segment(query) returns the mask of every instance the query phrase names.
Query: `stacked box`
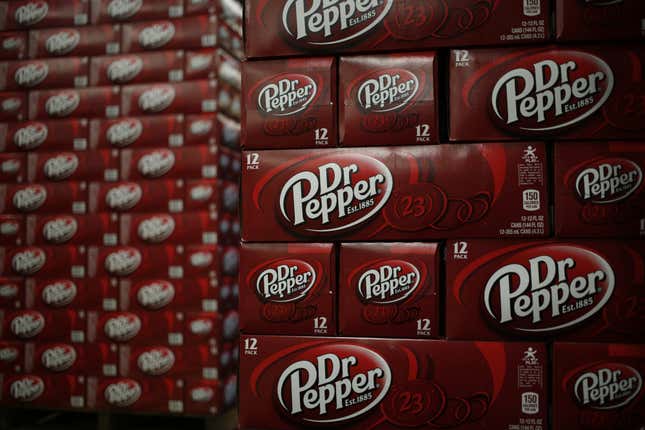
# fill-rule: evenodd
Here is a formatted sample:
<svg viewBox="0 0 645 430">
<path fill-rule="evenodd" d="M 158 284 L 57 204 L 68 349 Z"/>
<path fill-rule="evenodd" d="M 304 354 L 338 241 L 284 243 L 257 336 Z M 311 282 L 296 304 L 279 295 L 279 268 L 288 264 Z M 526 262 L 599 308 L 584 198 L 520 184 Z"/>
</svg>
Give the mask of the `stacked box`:
<svg viewBox="0 0 645 430">
<path fill-rule="evenodd" d="M 237 309 L 240 222 L 237 208 L 241 167 L 239 144 L 241 35 L 237 44 L 218 38 L 231 29 L 216 1 L 0 0 L 0 353 L 0 403 L 4 407 L 20 405 L 43 408 L 123 411 L 217 416 L 235 404 L 236 390 L 238 314 Z"/>
</svg>

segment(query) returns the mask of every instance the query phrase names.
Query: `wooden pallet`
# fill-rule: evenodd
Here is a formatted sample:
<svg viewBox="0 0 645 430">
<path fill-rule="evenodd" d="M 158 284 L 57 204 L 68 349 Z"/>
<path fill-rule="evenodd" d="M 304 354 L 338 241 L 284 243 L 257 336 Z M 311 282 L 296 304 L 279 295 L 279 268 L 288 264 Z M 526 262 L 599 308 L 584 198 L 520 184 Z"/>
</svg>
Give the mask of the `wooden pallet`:
<svg viewBox="0 0 645 430">
<path fill-rule="evenodd" d="M 66 411 L 34 409 L 4 409 L 0 410 L 0 430 L 151 430 L 169 430 L 186 429 L 197 430 L 201 428 L 205 430 L 235 430 L 237 426 L 237 410 L 231 410 L 219 416 L 185 416 L 141 414 L 130 414 L 114 412 Z"/>
</svg>

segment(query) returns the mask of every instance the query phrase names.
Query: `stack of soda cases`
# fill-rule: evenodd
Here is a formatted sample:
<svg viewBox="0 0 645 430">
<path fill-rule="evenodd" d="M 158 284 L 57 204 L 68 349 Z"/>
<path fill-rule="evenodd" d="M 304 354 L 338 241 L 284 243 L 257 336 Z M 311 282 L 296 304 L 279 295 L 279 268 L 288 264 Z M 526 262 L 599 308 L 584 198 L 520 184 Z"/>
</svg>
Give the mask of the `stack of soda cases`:
<svg viewBox="0 0 645 430">
<path fill-rule="evenodd" d="M 645 146 L 645 46 L 645 5 L 642 1 L 496 0 L 422 1 L 392 0 L 245 0 L 246 60 L 242 67 L 242 235 L 240 269 L 240 332 L 239 416 L 241 429 L 293 429 L 320 426 L 360 429 L 445 428 L 512 430 L 601 430 L 642 428 L 645 424 Z"/>
<path fill-rule="evenodd" d="M 206 0 L 22 0 L 0 2 L 0 293 L 0 403 L 5 407 L 29 406 L 43 408 L 218 415 L 235 404 L 237 356 L 237 284 L 239 229 L 238 211 L 241 18 L 241 4 Z"/>
</svg>

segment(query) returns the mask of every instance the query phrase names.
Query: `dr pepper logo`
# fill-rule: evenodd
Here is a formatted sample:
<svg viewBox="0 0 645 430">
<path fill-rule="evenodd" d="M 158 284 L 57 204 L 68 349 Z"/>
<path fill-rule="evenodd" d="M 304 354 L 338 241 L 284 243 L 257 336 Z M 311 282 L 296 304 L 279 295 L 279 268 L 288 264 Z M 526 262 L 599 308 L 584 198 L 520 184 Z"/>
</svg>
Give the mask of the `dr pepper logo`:
<svg viewBox="0 0 645 430">
<path fill-rule="evenodd" d="M 303 0 L 287 0 L 284 5 L 282 12 L 282 25 L 287 34 L 295 41 L 306 46 L 332 47 L 352 41 L 366 34 L 383 21 L 392 7 L 394 0 L 339 0 L 335 1 L 315 0 L 311 1 Z"/>
<path fill-rule="evenodd" d="M 604 362 L 587 367 L 573 377 L 573 396 L 576 403 L 582 407 L 600 410 L 618 409 L 628 404 L 638 396 L 642 388 L 642 377 L 637 370 L 623 363 Z"/>
<path fill-rule="evenodd" d="M 9 391 L 10 396 L 15 400 L 22 402 L 30 402 L 35 400 L 41 396 L 46 388 L 43 380 L 41 377 L 33 375 L 26 375 L 21 377 L 20 377 L 13 381 L 10 386 Z"/>
<path fill-rule="evenodd" d="M 76 361 L 77 355 L 75 348 L 73 346 L 65 344 L 56 344 L 44 350 L 41 355 L 41 364 L 47 369 L 56 372 L 62 372 L 72 367 Z"/>
<path fill-rule="evenodd" d="M 283 303 L 296 302 L 305 298 L 317 282 L 317 271 L 308 263 L 302 260 L 286 258 L 273 261 L 257 269 L 251 276 L 252 281 L 255 286 L 255 291 L 259 299 L 263 302 Z"/>
<path fill-rule="evenodd" d="M 17 8 L 14 15 L 15 21 L 22 26 L 31 26 L 43 20 L 47 15 L 49 11 L 48 4 L 46 1 L 31 1 Z"/>
<path fill-rule="evenodd" d="M 274 116 L 286 116 L 295 114 L 304 110 L 314 101 L 317 95 L 318 87 L 316 83 L 311 77 L 301 74 L 282 74 L 273 77 L 260 85 L 259 91 L 257 97 L 257 104 L 260 111 L 266 114 Z"/>
<path fill-rule="evenodd" d="M 404 69 L 394 69 L 392 70 L 384 70 L 373 72 L 359 80 L 358 88 L 355 95 L 358 105 L 366 112 L 380 113 L 398 110 L 404 108 L 418 94 L 420 83 L 416 75 Z"/>
<path fill-rule="evenodd" d="M 579 246 L 563 244 L 545 244 L 531 247 L 503 256 L 488 278 L 483 294 L 485 313 L 498 327 L 519 333 L 550 334 L 583 322 L 599 312 L 611 298 L 615 285 L 614 271 L 610 265 L 601 255 Z"/>
<path fill-rule="evenodd" d="M 640 186 L 642 182 L 643 176 L 641 168 L 634 162 L 628 159 L 622 158 L 608 158 L 606 159 L 594 160 L 583 166 L 575 177 L 575 192 L 582 201 L 598 204 L 605 204 L 614 203 L 625 199 L 634 193 Z"/>
<path fill-rule="evenodd" d="M 494 120 L 502 127 L 511 131 L 533 133 L 559 131 L 575 125 L 599 110 L 608 99 L 614 86 L 614 77 L 612 69 L 602 59 L 587 53 L 569 50 L 543 52 L 519 58 L 514 62 L 503 67 L 499 73 L 500 77 L 494 85 L 490 99 Z"/>
<path fill-rule="evenodd" d="M 281 373 L 277 382 L 276 393 L 279 404 L 291 419 L 303 425 L 323 424 L 328 425 L 341 425 L 368 412 L 379 404 L 387 394 L 392 381 L 391 371 L 385 359 L 375 352 L 365 347 L 341 343 L 311 347 L 294 356 L 290 363 Z"/>
<path fill-rule="evenodd" d="M 364 303 L 379 304 L 393 304 L 405 301 L 414 294 L 417 290 L 421 280 L 421 275 L 417 267 L 408 261 L 400 260 L 377 260 L 362 267 L 351 275 L 350 283 L 355 286 L 355 291 L 358 296 Z"/>
<path fill-rule="evenodd" d="M 334 153 L 305 161 L 296 168 L 297 172 L 287 179 L 281 189 L 279 200 L 279 209 L 284 221 L 295 231 L 308 234 L 329 233 L 338 233 L 362 224 L 377 214 L 387 202 L 391 194 L 393 186 L 393 179 L 390 171 L 385 164 L 369 156 L 352 153 Z"/>
</svg>

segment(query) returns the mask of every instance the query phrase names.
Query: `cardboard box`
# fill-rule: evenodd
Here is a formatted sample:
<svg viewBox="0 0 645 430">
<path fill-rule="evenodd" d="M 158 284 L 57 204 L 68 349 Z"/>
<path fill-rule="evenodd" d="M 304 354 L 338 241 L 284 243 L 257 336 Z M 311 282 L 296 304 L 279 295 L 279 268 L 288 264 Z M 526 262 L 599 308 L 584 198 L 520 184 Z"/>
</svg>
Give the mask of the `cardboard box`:
<svg viewBox="0 0 645 430">
<path fill-rule="evenodd" d="M 128 279 L 122 279 L 119 284 L 120 310 L 125 311 L 131 310 L 136 312 L 143 311 L 172 310 L 186 312 L 216 312 L 220 310 L 219 302 L 220 296 L 217 280 L 205 277 L 179 280 L 159 277 L 150 279 L 135 281 Z"/>
<path fill-rule="evenodd" d="M 89 136 L 91 148 L 122 148 L 131 146 L 136 148 L 161 147 L 178 147 L 184 144 L 183 132 L 184 126 L 184 115 L 155 115 L 143 117 L 122 117 L 115 119 L 91 119 Z"/>
<path fill-rule="evenodd" d="M 122 94 L 121 108 L 123 115 L 129 115 L 133 116 L 155 114 L 191 114 L 217 112 L 217 81 L 200 80 L 173 84 L 149 84 L 131 85 L 123 87 Z"/>
<path fill-rule="evenodd" d="M 81 343 L 85 342 L 85 316 L 82 311 L 68 310 L 51 311 L 21 310 L 5 311 L 0 309 L 0 338 L 9 340 L 34 341 L 40 342 L 49 341 Z"/>
<path fill-rule="evenodd" d="M 28 41 L 28 32 L 24 31 L 17 31 L 13 32 L 4 32 L 0 33 L 0 60 L 14 60 L 23 59 L 27 53 Z"/>
<path fill-rule="evenodd" d="M 31 28 L 41 28 L 75 26 L 82 26 L 88 24 L 89 6 L 87 0 L 20 0 L 16 1 L 4 1 L 0 2 L 0 31 L 9 30 Z"/>
<path fill-rule="evenodd" d="M 120 53 L 121 29 L 119 25 L 92 25 L 84 27 L 68 28 L 54 28 L 34 30 L 29 31 L 29 58 L 55 57 L 62 56 L 94 56 L 107 54 L 112 55 Z"/>
<path fill-rule="evenodd" d="M 121 151 L 121 174 L 123 180 L 129 180 L 138 181 L 152 179 L 216 179 L 218 172 L 218 152 L 216 146 L 201 145 L 182 148 L 126 149 Z"/>
<path fill-rule="evenodd" d="M 77 118 L 95 117 L 102 118 L 112 118 L 118 116 L 120 107 L 119 87 L 94 87 L 83 89 L 66 89 L 30 91 L 29 96 L 29 119 L 33 120 L 38 119 Z"/>
<path fill-rule="evenodd" d="M 84 119 L 69 119 L 67 120 L 37 121 L 15 122 L 0 124 L 0 150 L 11 152 L 39 150 L 48 151 L 79 151 L 87 149 L 88 137 L 88 121 Z"/>
<path fill-rule="evenodd" d="M 218 243 L 219 229 L 216 213 L 200 212 L 190 212 L 192 213 L 172 214 L 163 213 L 151 214 L 124 214 L 120 216 L 120 245 L 152 245 L 161 243 L 182 245 L 183 244 L 199 244 L 214 245 Z"/>
<path fill-rule="evenodd" d="M 92 16 L 91 20 L 93 24 L 105 22 L 127 22 L 169 18 L 177 18 L 183 16 L 183 4 L 182 0 L 146 0 L 142 1 L 130 0 L 121 1 L 107 0 L 91 0 L 91 4 Z"/>
<path fill-rule="evenodd" d="M 94 86 L 101 85 L 118 85 L 148 82 L 174 82 L 183 80 L 184 55 L 183 51 L 161 51 L 145 53 L 101 56 L 92 58 L 90 65 L 90 85 Z"/>
<path fill-rule="evenodd" d="M 136 380 L 129 378 L 103 378 L 89 377 L 87 383 L 87 404 L 89 408 L 99 410 L 107 410 L 164 414 L 183 412 L 183 386 L 182 381 L 168 378 L 150 377 Z"/>
<path fill-rule="evenodd" d="M 98 150 L 96 151 L 68 152 L 33 152 L 27 155 L 28 167 L 28 173 L 27 177 L 30 182 L 91 181 L 107 181 L 112 182 L 120 179 L 119 160 L 119 152 L 114 150 Z"/>
<path fill-rule="evenodd" d="M 87 185 L 82 182 L 66 182 L 64 183 L 53 183 L 10 185 L 0 184 L 0 213 L 36 213 L 43 214 L 66 213 L 82 214 L 86 212 L 87 200 Z"/>
<path fill-rule="evenodd" d="M 24 92 L 0 92 L 0 121 L 19 121 L 27 118 L 28 112 L 28 93 Z"/>
<path fill-rule="evenodd" d="M 603 241 L 599 240 L 557 241 L 491 241 L 461 240 L 447 242 L 446 271 L 446 335 L 448 339 L 506 340 L 527 339 L 542 339 L 566 341 L 625 342 L 644 342 L 645 335 L 642 322 L 643 316 L 637 309 L 644 297 L 642 269 L 645 259 L 645 243 L 637 241 Z"/>
<path fill-rule="evenodd" d="M 7 153 L 5 154 L 0 154 L 0 182 L 9 183 L 18 183 L 22 182 L 26 179 L 27 165 L 27 158 L 25 154 L 15 153 Z"/>
<path fill-rule="evenodd" d="M 26 221 L 26 244 L 31 245 L 58 245 L 66 243 L 77 245 L 118 245 L 119 231 L 119 222 L 117 214 L 100 214 L 76 215 L 28 215 Z"/>
<path fill-rule="evenodd" d="M 170 312 L 89 312 L 87 320 L 87 338 L 89 343 L 100 342 L 107 342 L 156 345 L 182 345 L 184 342 L 182 333 L 184 324 L 181 314 Z"/>
<path fill-rule="evenodd" d="M 47 277 L 70 276 L 73 278 L 84 278 L 86 275 L 86 256 L 83 248 L 69 245 L 54 247 L 51 246 L 41 247 L 30 246 L 0 248 L 0 273 L 4 276 L 30 276 Z"/>
<path fill-rule="evenodd" d="M 9 373 L 0 375 L 0 382 L 2 382 L 2 394 L 0 398 L 0 403 L 5 406 L 62 409 L 81 409 L 85 407 L 85 381 L 83 377 L 69 374 L 47 375 L 25 374 L 21 375 Z"/>
<path fill-rule="evenodd" d="M 114 212 L 158 212 L 166 208 L 171 213 L 184 211 L 184 195 L 185 191 L 183 185 L 180 181 L 165 180 L 160 181 L 124 182 L 113 183 L 93 182 L 89 185 L 89 213 Z"/>
<path fill-rule="evenodd" d="M 148 21 L 124 24 L 122 28 L 122 52 L 127 53 L 151 50 L 165 49 L 188 49 L 211 48 L 215 47 L 217 43 L 217 21 L 215 16 L 197 16 L 187 18 L 157 21 Z"/>
</svg>

